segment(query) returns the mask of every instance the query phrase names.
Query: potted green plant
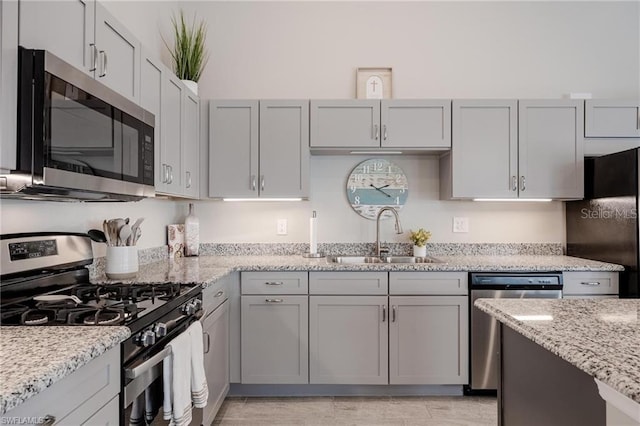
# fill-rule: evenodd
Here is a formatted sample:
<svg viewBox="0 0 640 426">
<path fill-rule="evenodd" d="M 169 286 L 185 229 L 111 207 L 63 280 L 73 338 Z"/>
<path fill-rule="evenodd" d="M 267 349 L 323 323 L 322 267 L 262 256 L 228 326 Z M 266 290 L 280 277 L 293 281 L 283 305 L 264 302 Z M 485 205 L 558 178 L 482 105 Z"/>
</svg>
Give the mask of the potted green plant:
<svg viewBox="0 0 640 426">
<path fill-rule="evenodd" d="M 196 26 L 195 21 L 195 16 L 193 25 L 188 25 L 184 17 L 184 13 L 181 9 L 177 18 L 174 14 L 171 20 L 173 29 L 174 41 L 173 48 L 163 39 L 171 55 L 175 74 L 197 95 L 197 83 L 208 60 L 208 54 L 205 48 L 205 42 L 207 30 L 206 23 L 202 20 Z"/>
<path fill-rule="evenodd" d="M 410 230 L 409 238 L 413 245 L 413 252 L 415 257 L 426 257 L 426 242 L 431 238 L 431 232 L 427 231 L 423 228 L 418 228 L 420 229 L 414 231 Z"/>
</svg>

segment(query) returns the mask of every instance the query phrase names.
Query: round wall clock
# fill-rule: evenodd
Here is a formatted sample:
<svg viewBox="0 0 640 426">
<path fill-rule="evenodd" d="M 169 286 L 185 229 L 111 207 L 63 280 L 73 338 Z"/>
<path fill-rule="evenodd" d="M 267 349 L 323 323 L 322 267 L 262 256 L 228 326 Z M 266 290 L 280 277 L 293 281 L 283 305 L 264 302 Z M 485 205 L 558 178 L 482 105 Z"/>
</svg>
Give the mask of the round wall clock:
<svg viewBox="0 0 640 426">
<path fill-rule="evenodd" d="M 387 206 L 400 210 L 406 202 L 408 195 L 408 180 L 402 169 L 390 161 L 382 159 L 369 159 L 358 164 L 351 172 L 347 180 L 347 197 L 353 209 L 362 216 L 369 219 L 376 219 L 379 210 Z M 382 218 L 391 217 L 391 212 L 386 212 Z"/>
</svg>

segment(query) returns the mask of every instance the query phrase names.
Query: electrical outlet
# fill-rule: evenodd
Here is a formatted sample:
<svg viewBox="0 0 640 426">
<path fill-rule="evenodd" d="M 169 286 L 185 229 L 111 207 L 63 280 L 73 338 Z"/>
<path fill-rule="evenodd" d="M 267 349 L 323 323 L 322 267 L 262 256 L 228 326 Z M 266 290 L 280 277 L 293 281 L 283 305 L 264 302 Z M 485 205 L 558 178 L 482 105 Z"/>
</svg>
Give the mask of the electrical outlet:
<svg viewBox="0 0 640 426">
<path fill-rule="evenodd" d="M 467 217 L 453 217 L 453 232 L 456 233 L 468 233 L 469 231 L 469 218 Z"/>
<path fill-rule="evenodd" d="M 287 219 L 278 219 L 277 222 L 277 235 L 287 235 L 288 231 L 287 230 Z"/>
</svg>

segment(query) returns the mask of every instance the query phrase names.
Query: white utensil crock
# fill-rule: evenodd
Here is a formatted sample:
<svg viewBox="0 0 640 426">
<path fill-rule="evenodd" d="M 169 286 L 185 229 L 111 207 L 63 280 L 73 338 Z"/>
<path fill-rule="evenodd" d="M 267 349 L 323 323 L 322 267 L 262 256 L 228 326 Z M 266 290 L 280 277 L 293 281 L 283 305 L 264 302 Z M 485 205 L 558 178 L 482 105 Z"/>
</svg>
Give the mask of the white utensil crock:
<svg viewBox="0 0 640 426">
<path fill-rule="evenodd" d="M 106 265 L 106 269 L 105 271 L 108 278 L 121 280 L 135 278 L 138 271 L 138 254 L 137 247 L 133 246 L 107 246 Z"/>
</svg>

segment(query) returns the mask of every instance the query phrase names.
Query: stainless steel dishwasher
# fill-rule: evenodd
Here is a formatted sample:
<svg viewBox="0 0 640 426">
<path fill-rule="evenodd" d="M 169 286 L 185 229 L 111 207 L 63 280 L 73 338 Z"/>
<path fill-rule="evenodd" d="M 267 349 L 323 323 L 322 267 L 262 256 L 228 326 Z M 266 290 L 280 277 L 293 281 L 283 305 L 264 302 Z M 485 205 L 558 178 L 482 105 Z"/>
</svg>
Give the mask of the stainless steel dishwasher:
<svg viewBox="0 0 640 426">
<path fill-rule="evenodd" d="M 491 393 L 497 389 L 498 368 L 499 332 L 498 322 L 490 316 L 480 310 L 473 305 L 477 298 L 515 298 L 519 299 L 530 298 L 562 298 L 562 272 L 528 273 L 515 272 L 505 273 L 496 273 L 488 272 L 478 273 L 472 272 L 469 277 L 470 289 L 470 358 L 470 385 L 465 387 L 465 394 Z"/>
</svg>

